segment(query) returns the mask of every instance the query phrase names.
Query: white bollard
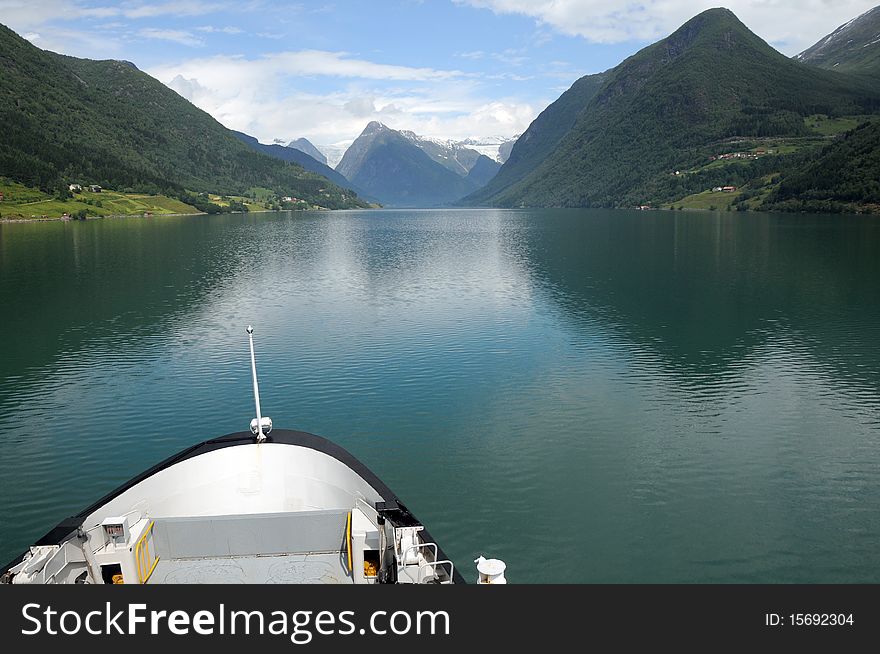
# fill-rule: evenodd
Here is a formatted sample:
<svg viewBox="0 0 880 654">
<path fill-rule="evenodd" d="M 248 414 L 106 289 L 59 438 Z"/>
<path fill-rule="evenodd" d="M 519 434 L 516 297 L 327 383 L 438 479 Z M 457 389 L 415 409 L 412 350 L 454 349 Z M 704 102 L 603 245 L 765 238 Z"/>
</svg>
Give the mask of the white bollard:
<svg viewBox="0 0 880 654">
<path fill-rule="evenodd" d="M 487 559 L 481 555 L 479 558 L 474 561 L 477 567 L 478 575 L 477 584 L 506 584 L 507 582 L 504 576 L 506 565 L 503 561 L 496 559 Z"/>
</svg>

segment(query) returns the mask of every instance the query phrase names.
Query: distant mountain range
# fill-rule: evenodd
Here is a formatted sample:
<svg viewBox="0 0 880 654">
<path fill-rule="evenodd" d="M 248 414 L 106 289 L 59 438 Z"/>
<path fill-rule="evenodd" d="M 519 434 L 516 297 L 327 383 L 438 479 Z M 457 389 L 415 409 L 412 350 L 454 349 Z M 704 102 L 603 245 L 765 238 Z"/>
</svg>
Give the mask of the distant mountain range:
<svg viewBox="0 0 880 654">
<path fill-rule="evenodd" d="M 333 208 L 366 206 L 355 194 L 294 163 L 287 163 L 252 150 L 222 125 L 163 84 L 126 62 L 79 59 L 41 50 L 5 27 L 0 25 L 0 123 L 4 134 L 0 141 L 0 173 L 27 186 L 66 191 L 69 182 L 98 184 L 104 187 L 167 194 L 183 198 L 194 192 L 241 195 L 253 187 L 269 188 L 281 195 L 295 196 L 316 205 Z"/>
<path fill-rule="evenodd" d="M 871 78 L 824 70 L 785 57 L 752 33 L 727 9 L 713 9 L 696 16 L 667 38 L 648 47 L 607 72 L 582 78 L 537 118 L 515 144 L 509 158 L 492 181 L 464 200 L 466 204 L 508 206 L 602 207 L 672 204 L 706 189 L 734 189 L 737 193 L 724 198 L 750 209 L 767 200 L 785 174 L 801 169 L 830 137 L 820 131 L 846 124 L 845 117 L 852 117 L 853 125 L 880 111 L 880 84 Z"/>
<path fill-rule="evenodd" d="M 295 162 L 307 169 L 322 175 L 339 185 L 351 187 L 364 199 L 391 206 L 432 206 L 438 204 L 448 204 L 485 185 L 502 167 L 496 158 L 505 156 L 498 151 L 505 149 L 508 153 L 514 139 L 494 137 L 459 141 L 422 137 L 411 131 L 397 131 L 375 121 L 368 124 L 360 136 L 352 142 L 323 147 L 332 159 L 340 157 L 335 171 L 321 162 L 328 160 L 326 155 L 306 138 L 299 138 L 282 147 L 277 138 L 274 144 L 261 144 L 256 138 L 235 131 L 237 137 L 255 149 L 280 159 Z M 480 151 L 492 153 L 492 158 Z"/>
<path fill-rule="evenodd" d="M 796 60 L 822 68 L 843 72 L 868 74 L 880 76 L 880 5 L 843 25 L 811 47 L 798 55 Z"/>
<path fill-rule="evenodd" d="M 466 175 L 481 154 L 501 164 L 506 161 L 519 134 L 509 137 L 494 136 L 477 138 L 473 137 L 462 140 L 440 139 L 420 136 L 410 131 L 400 132 L 437 161 L 455 172 Z M 300 138 L 289 142 L 286 146 L 296 148 L 308 154 L 317 160 L 333 168 L 337 166 L 353 141 L 343 141 L 328 145 L 315 145 L 305 138 Z"/>
<path fill-rule="evenodd" d="M 427 138 L 418 135 L 411 131 L 401 130 L 400 134 L 419 148 L 435 161 L 460 176 L 466 176 L 481 154 L 473 149 L 461 146 L 453 141 Z"/>
<path fill-rule="evenodd" d="M 301 149 L 277 144 L 262 144 L 256 138 L 235 130 L 231 130 L 236 137 L 254 149 L 280 160 L 297 164 L 308 170 L 324 177 L 343 188 L 350 188 L 351 184 L 345 177 L 325 164 L 317 160 Z"/>
<path fill-rule="evenodd" d="M 436 142 L 420 138 L 411 133 L 402 133 L 375 121 L 370 123 L 348 149 L 337 167 L 337 171 L 366 193 L 391 206 L 436 206 L 452 203 L 479 187 L 480 182 L 492 174 L 493 162 L 475 151 L 472 156 L 461 149 L 445 148 Z M 467 175 L 479 162 L 479 169 L 472 178 Z"/>
<path fill-rule="evenodd" d="M 0 173 L 16 182 L 63 195 L 69 183 L 86 183 L 142 193 L 164 193 L 194 204 L 207 194 L 256 196 L 269 188 L 277 197 L 294 196 L 312 205 L 333 208 L 364 207 L 368 200 L 392 206 L 611 207 L 764 209 L 836 211 L 880 211 L 880 6 L 846 23 L 795 58 L 785 57 L 754 34 L 726 8 L 703 11 L 665 39 L 647 47 L 606 72 L 582 77 L 542 112 L 521 136 L 455 140 L 434 139 L 371 121 L 355 141 L 317 147 L 306 138 L 266 145 L 246 134 L 231 131 L 129 62 L 77 59 L 42 50 L 0 25 Z"/>
</svg>

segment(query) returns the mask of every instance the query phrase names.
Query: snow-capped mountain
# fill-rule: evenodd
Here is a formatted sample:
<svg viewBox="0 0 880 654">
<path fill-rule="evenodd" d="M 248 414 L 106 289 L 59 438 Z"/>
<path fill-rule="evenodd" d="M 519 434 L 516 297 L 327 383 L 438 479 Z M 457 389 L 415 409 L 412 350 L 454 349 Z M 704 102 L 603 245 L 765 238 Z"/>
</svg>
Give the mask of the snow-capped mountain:
<svg viewBox="0 0 880 654">
<path fill-rule="evenodd" d="M 442 139 L 418 135 L 411 131 L 400 131 L 402 135 L 428 154 L 434 160 L 460 175 L 467 175 L 476 163 L 481 154 L 499 163 L 504 163 L 509 155 L 512 147 L 519 135 L 511 137 L 492 136 L 488 137 L 472 137 L 462 140 Z"/>
<path fill-rule="evenodd" d="M 446 168 L 462 176 L 466 176 L 476 163 L 481 154 L 496 162 L 502 163 L 506 161 L 519 134 L 509 137 L 500 136 L 478 137 L 471 137 L 463 140 L 445 139 L 419 135 L 410 130 L 399 130 L 400 134 Z M 349 139 L 330 144 L 313 146 L 326 158 L 326 163 L 332 168 L 336 169 L 355 139 Z M 298 147 L 290 142 L 287 147 Z M 307 152 L 306 148 L 298 148 Z"/>
<path fill-rule="evenodd" d="M 407 136 L 374 120 L 368 124 L 362 133 L 352 144 L 337 167 L 337 171 L 368 194 L 387 206 L 405 206 L 409 207 L 440 206 L 451 203 L 478 188 L 477 182 L 453 171 L 447 164 L 461 165 L 450 156 L 446 163 L 437 160 L 416 143 L 411 133 Z M 440 153 L 443 148 L 436 148 L 435 152 Z M 481 156 L 474 151 L 477 160 Z"/>
<path fill-rule="evenodd" d="M 832 70 L 853 73 L 880 74 L 880 5 L 849 21 L 794 58 L 801 62 Z"/>
<path fill-rule="evenodd" d="M 475 150 L 481 154 L 502 164 L 506 161 L 514 144 L 520 135 L 517 134 L 511 137 L 494 136 L 486 137 L 473 137 L 460 141 L 456 142 L 457 145 Z"/>
<path fill-rule="evenodd" d="M 459 175 L 466 176 L 481 154 L 477 151 L 460 145 L 454 141 L 421 136 L 411 131 L 401 130 L 400 134 L 427 154 L 435 161 Z"/>
<path fill-rule="evenodd" d="M 347 139 L 330 144 L 316 144 L 316 148 L 326 157 L 327 165 L 335 169 L 341 161 L 345 153 L 354 141 L 354 139 Z"/>
</svg>

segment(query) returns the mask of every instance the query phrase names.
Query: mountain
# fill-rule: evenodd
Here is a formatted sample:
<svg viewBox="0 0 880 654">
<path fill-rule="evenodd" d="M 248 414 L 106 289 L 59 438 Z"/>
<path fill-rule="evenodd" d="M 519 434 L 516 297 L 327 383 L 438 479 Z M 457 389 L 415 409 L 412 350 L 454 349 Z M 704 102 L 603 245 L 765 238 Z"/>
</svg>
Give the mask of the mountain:
<svg viewBox="0 0 880 654">
<path fill-rule="evenodd" d="M 327 145 L 323 144 L 317 146 L 327 159 L 329 166 L 335 169 L 339 164 L 345 153 L 353 142 L 353 139 L 349 139 Z"/>
<path fill-rule="evenodd" d="M 458 140 L 443 140 L 419 136 L 410 131 L 401 131 L 401 134 L 408 138 L 437 162 L 465 177 L 481 155 L 503 164 L 510 154 L 511 149 L 519 136 L 507 137 L 496 136 Z M 316 146 L 328 158 L 328 165 L 334 167 L 338 165 L 347 150 L 353 141 L 342 141 L 331 145 Z"/>
<path fill-rule="evenodd" d="M 500 163 L 484 155 L 480 155 L 477 161 L 466 175 L 466 179 L 476 188 L 480 188 L 486 185 L 491 179 L 495 177 L 501 167 Z"/>
<path fill-rule="evenodd" d="M 517 139 L 521 135 L 517 134 L 512 137 L 503 137 L 495 136 L 476 138 L 469 138 L 455 142 L 457 145 L 475 150 L 493 160 L 503 164 L 509 156 L 512 148 Z"/>
<path fill-rule="evenodd" d="M 438 163 L 461 176 L 465 177 L 480 157 L 480 152 L 450 140 L 443 140 L 420 136 L 411 131 L 399 131 L 401 135 L 422 150 Z"/>
<path fill-rule="evenodd" d="M 288 143 L 287 147 L 298 150 L 308 155 L 322 164 L 327 165 L 327 158 L 321 151 L 305 138 L 299 138 Z"/>
<path fill-rule="evenodd" d="M 531 124 L 527 130 L 515 140 L 501 170 L 485 187 L 468 197 L 465 201 L 477 204 L 487 203 L 505 189 L 523 178 L 540 165 L 572 127 L 580 114 L 593 98 L 606 80 L 606 74 L 596 74 L 582 77 L 577 81 L 553 103 L 546 108 Z"/>
<path fill-rule="evenodd" d="M 339 186 L 343 188 L 351 188 L 352 184 L 342 175 L 328 166 L 316 160 L 308 154 L 297 148 L 275 144 L 263 144 L 253 137 L 241 132 L 231 130 L 234 136 L 254 149 L 279 160 L 297 164 L 307 170 L 322 176 Z"/>
<path fill-rule="evenodd" d="M 437 206 L 450 203 L 475 190 L 473 184 L 434 160 L 402 134 L 376 121 L 370 123 L 348 149 L 337 167 L 338 171 L 364 192 L 379 199 L 384 205 L 399 206 Z"/>
<path fill-rule="evenodd" d="M 520 135 L 517 135 L 512 138 L 501 143 L 498 148 L 498 153 L 495 158 L 499 162 L 503 164 L 507 161 L 511 154 L 514 146 Z"/>
<path fill-rule="evenodd" d="M 843 25 L 808 49 L 796 56 L 799 61 L 822 68 L 842 72 L 880 75 L 880 5 Z"/>
<path fill-rule="evenodd" d="M 0 123 L 4 132 L 0 145 L 0 170 L 5 176 L 29 186 L 63 190 L 69 182 L 98 184 L 112 189 L 161 192 L 181 198 L 191 191 L 239 195 L 254 187 L 265 187 L 330 208 L 364 206 L 352 193 L 295 164 L 286 163 L 252 150 L 213 118 L 152 77 L 126 62 L 78 59 L 40 50 L 4 26 L 0 26 Z"/>
<path fill-rule="evenodd" d="M 410 131 L 399 132 L 436 161 L 454 172 L 466 177 L 481 155 L 485 155 L 492 160 L 503 164 L 509 155 L 512 147 L 519 135 L 512 137 L 496 137 L 470 138 L 462 140 L 446 140 L 420 136 Z"/>
<path fill-rule="evenodd" d="M 500 206 L 631 206 L 651 202 L 669 202 L 690 193 L 688 175 L 680 174 L 704 165 L 709 156 L 742 138 L 805 137 L 812 134 L 804 119 L 817 114 L 834 117 L 870 114 L 880 111 L 880 86 L 872 80 L 808 67 L 779 53 L 746 28 L 729 9 L 711 9 L 696 16 L 670 36 L 646 48 L 595 79 L 583 78 L 542 114 L 517 141 L 510 158 L 487 187 L 462 202 Z"/>
<path fill-rule="evenodd" d="M 817 156 L 806 158 L 802 163 L 783 175 L 778 186 L 763 203 L 762 208 L 772 210 L 823 212 L 854 212 L 866 210 L 880 212 L 880 121 L 863 124 L 834 141 L 819 152 Z"/>
</svg>

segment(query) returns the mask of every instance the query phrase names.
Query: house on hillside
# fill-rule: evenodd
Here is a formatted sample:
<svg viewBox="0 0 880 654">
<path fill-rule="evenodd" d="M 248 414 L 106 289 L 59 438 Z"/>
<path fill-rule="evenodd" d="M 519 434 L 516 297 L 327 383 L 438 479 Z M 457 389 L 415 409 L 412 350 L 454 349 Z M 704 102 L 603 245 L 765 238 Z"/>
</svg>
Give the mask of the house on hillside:
<svg viewBox="0 0 880 654">
<path fill-rule="evenodd" d="M 721 188 L 721 191 L 731 193 L 729 192 L 734 192 L 738 189 L 734 186 L 725 186 Z"/>
<path fill-rule="evenodd" d="M 79 184 L 70 184 L 69 187 L 69 191 L 73 193 L 78 193 L 82 192 L 82 186 Z"/>
<path fill-rule="evenodd" d="M 89 187 L 89 191 L 93 193 L 101 193 L 102 191 L 102 187 L 98 185 L 90 185 Z"/>
</svg>

